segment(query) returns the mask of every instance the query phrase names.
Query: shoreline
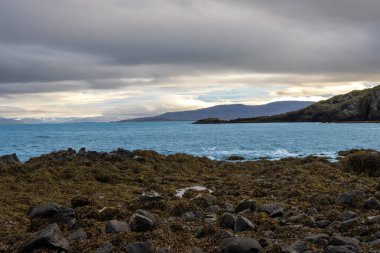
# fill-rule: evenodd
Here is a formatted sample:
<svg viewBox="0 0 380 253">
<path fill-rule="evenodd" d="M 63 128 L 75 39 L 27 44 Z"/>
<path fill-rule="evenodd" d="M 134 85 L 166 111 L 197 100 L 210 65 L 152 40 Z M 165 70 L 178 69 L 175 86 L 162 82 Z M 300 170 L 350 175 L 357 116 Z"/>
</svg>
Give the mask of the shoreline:
<svg viewBox="0 0 380 253">
<path fill-rule="evenodd" d="M 261 124 L 290 123 L 311 123 L 332 124 L 376 124 L 380 123 L 380 121 L 331 121 L 327 122 L 317 121 L 267 121 L 263 120 L 263 121 L 259 120 L 255 120 L 251 121 L 242 119 L 224 120 L 216 119 L 200 119 L 202 120 L 195 121 L 191 124 L 207 125 L 208 124 L 249 124 L 247 123 L 254 124 Z"/>
<path fill-rule="evenodd" d="M 235 243 L 244 241 L 261 252 L 290 252 L 300 246 L 321 253 L 337 247 L 349 249 L 353 247 L 359 252 L 379 249 L 379 244 L 375 244 L 380 218 L 375 199 L 380 197 L 378 177 L 380 173 L 380 153 L 369 150 L 356 150 L 341 152 L 342 159 L 334 163 L 320 157 L 286 158 L 275 161 L 266 160 L 238 162 L 214 161 L 204 157 L 196 157 L 184 154 L 161 155 L 153 151 L 129 151 L 120 149 L 112 152 L 77 151 L 70 149 L 36 157 L 23 164 L 15 162 L 0 162 L 0 245 L 1 252 L 13 252 L 43 247 L 35 241 L 42 231 L 54 231 L 58 237 L 58 250 L 74 252 L 138 252 L 126 250 L 135 247 L 145 247 L 143 252 L 221 252 Z"/>
</svg>

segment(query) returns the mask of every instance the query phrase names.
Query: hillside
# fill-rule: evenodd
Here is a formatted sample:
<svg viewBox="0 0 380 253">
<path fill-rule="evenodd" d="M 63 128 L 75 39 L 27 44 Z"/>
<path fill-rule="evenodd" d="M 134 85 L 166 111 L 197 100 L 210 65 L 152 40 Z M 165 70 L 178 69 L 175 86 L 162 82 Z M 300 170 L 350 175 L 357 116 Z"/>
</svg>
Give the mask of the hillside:
<svg viewBox="0 0 380 253">
<path fill-rule="evenodd" d="M 119 122 L 137 122 L 160 121 L 193 121 L 205 118 L 216 118 L 226 120 L 241 118 L 264 116 L 268 116 L 287 112 L 296 110 L 301 109 L 312 104 L 312 102 L 304 101 L 281 101 L 279 102 L 274 102 L 262 105 L 246 105 L 240 104 L 224 105 L 220 105 L 207 108 L 200 109 L 187 111 L 173 112 L 168 112 L 157 116 L 124 120 Z"/>
<path fill-rule="evenodd" d="M 254 123 L 277 122 L 364 122 L 368 121 L 373 122 L 380 121 L 380 86 L 369 89 L 361 90 L 360 91 L 356 90 L 349 93 L 332 97 L 332 98 L 315 103 L 305 108 L 292 112 L 266 117 L 243 118 L 243 117 L 228 121 L 211 119 L 210 120 L 206 119 L 196 122 L 197 124 L 212 123 Z"/>
<path fill-rule="evenodd" d="M 24 124 L 25 122 L 19 120 L 4 118 L 0 117 L 0 124 Z"/>
</svg>

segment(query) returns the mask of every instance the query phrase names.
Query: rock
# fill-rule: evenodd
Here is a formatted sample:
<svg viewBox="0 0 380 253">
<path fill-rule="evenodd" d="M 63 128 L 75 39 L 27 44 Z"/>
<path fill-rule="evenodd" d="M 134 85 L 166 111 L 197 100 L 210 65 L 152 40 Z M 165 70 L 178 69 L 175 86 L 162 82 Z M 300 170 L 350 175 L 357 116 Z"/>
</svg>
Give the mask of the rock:
<svg viewBox="0 0 380 253">
<path fill-rule="evenodd" d="M 370 246 L 376 246 L 380 245 L 380 239 L 377 239 L 368 243 Z"/>
<path fill-rule="evenodd" d="M 127 222 L 115 220 L 109 220 L 111 221 L 107 221 L 105 227 L 105 232 L 108 233 L 118 233 L 127 231 L 131 231 L 131 227 L 130 226 Z"/>
<path fill-rule="evenodd" d="M 371 235 L 367 241 L 367 242 L 371 242 L 376 240 L 379 239 L 380 239 L 380 231 L 376 233 L 372 235 Z"/>
<path fill-rule="evenodd" d="M 271 203 L 273 204 L 268 204 L 260 205 L 257 209 L 258 212 L 264 212 L 268 214 L 269 215 L 280 212 L 283 213 L 284 205 L 281 203 Z"/>
<path fill-rule="evenodd" d="M 152 253 L 153 251 L 153 244 L 151 241 L 148 241 L 144 242 L 138 242 L 130 244 L 127 245 L 124 250 L 127 253 Z"/>
<path fill-rule="evenodd" d="M 195 238 L 201 238 L 205 236 L 207 232 L 204 226 L 201 226 L 197 227 L 194 233 Z"/>
<path fill-rule="evenodd" d="M 356 225 L 360 223 L 359 222 L 357 218 L 352 218 L 354 219 L 347 220 L 340 223 L 340 230 L 342 231 L 346 231 L 352 228 Z"/>
<path fill-rule="evenodd" d="M 372 224 L 380 222 L 380 215 L 376 215 L 378 216 L 371 216 L 367 217 L 364 223 L 367 224 Z"/>
<path fill-rule="evenodd" d="M 346 205 L 356 207 L 360 206 L 360 204 L 362 201 L 365 195 L 362 191 L 349 191 L 351 192 L 340 193 L 336 199 L 336 204 L 342 205 Z"/>
<path fill-rule="evenodd" d="M 16 154 L 14 152 L 13 154 L 0 156 L 0 164 L 21 164 L 21 163 Z"/>
<path fill-rule="evenodd" d="M 68 239 L 78 240 L 85 239 L 87 238 L 87 234 L 84 230 L 80 229 L 77 230 L 69 234 Z"/>
<path fill-rule="evenodd" d="M 114 150 L 107 154 L 110 156 L 117 159 L 118 161 L 122 161 L 124 160 L 133 158 L 133 155 L 131 151 L 120 148 L 116 149 L 118 150 Z"/>
<path fill-rule="evenodd" d="M 247 209 L 252 210 L 250 211 L 255 211 L 257 206 L 256 201 L 249 199 L 251 200 L 245 200 L 241 201 L 237 206 L 236 205 L 235 212 L 238 213 Z"/>
<path fill-rule="evenodd" d="M 322 247 L 324 247 L 328 245 L 328 241 L 327 239 L 319 238 L 315 239 L 317 240 L 312 241 L 312 244 Z"/>
<path fill-rule="evenodd" d="M 225 239 L 221 242 L 221 245 L 222 253 L 261 253 L 264 251 L 263 250 L 259 243 L 255 240 L 251 238 L 236 237 L 233 237 Z"/>
<path fill-rule="evenodd" d="M 287 222 L 294 223 L 295 223 L 299 221 L 304 219 L 305 217 L 305 215 L 295 215 L 291 216 L 287 218 Z"/>
<path fill-rule="evenodd" d="M 275 211 L 274 212 L 269 214 L 269 215 L 271 218 L 282 217 L 284 215 L 284 211 L 283 209 L 279 209 Z"/>
<path fill-rule="evenodd" d="M 95 250 L 95 253 L 111 253 L 113 251 L 114 247 L 111 243 L 107 243 L 105 244 L 101 247 Z"/>
<path fill-rule="evenodd" d="M 38 235 L 31 240 L 25 245 L 24 245 L 20 251 L 22 253 L 27 253 L 32 252 L 37 249 L 50 249 L 54 250 L 67 252 L 69 248 L 69 242 L 63 237 L 59 228 L 57 224 L 53 223 L 54 224 L 50 224 L 37 234 Z"/>
<path fill-rule="evenodd" d="M 355 251 L 351 250 L 348 248 L 344 246 L 333 246 L 332 245 L 328 246 L 325 250 L 324 253 L 356 253 Z"/>
<path fill-rule="evenodd" d="M 326 234 L 312 234 L 310 235 L 309 235 L 305 237 L 305 241 L 312 242 L 318 239 L 323 239 L 328 240 L 329 238 L 330 237 Z"/>
<path fill-rule="evenodd" d="M 134 212 L 136 213 L 146 217 L 153 221 L 155 220 L 155 218 L 153 214 L 148 211 L 142 209 L 138 209 Z"/>
<path fill-rule="evenodd" d="M 342 213 L 341 218 L 342 221 L 346 221 L 357 217 L 357 214 L 353 212 L 349 211 L 346 211 Z"/>
<path fill-rule="evenodd" d="M 324 228 L 328 227 L 331 223 L 331 221 L 327 220 L 319 220 L 315 222 L 316 226 L 320 228 Z"/>
<path fill-rule="evenodd" d="M 194 213 L 195 212 L 186 212 L 181 215 L 181 219 L 184 221 L 191 221 L 195 219 L 196 217 Z"/>
<path fill-rule="evenodd" d="M 329 245 L 336 246 L 344 246 L 348 249 L 354 252 L 359 253 L 363 251 L 360 246 L 359 243 L 360 243 L 357 239 L 353 238 L 335 235 L 336 236 L 331 237 L 329 243 Z"/>
<path fill-rule="evenodd" d="M 227 157 L 227 159 L 225 160 L 234 161 L 245 160 L 245 158 L 241 156 L 235 155 L 234 155 Z"/>
<path fill-rule="evenodd" d="M 130 222 L 130 226 L 132 231 L 139 232 L 143 232 L 151 230 L 153 230 L 154 224 L 154 222 L 150 219 L 149 218 L 137 213 L 136 213 L 131 217 Z"/>
<path fill-rule="evenodd" d="M 224 213 L 220 218 L 219 221 L 220 227 L 230 229 L 234 229 L 235 224 L 236 220 L 236 219 L 232 214 L 228 213 Z"/>
<path fill-rule="evenodd" d="M 67 208 L 55 203 L 48 203 L 43 205 L 42 205 L 32 209 L 32 210 L 29 215 L 31 219 L 45 219 L 49 220 L 50 223 L 57 223 L 63 225 L 67 225 L 68 227 L 72 227 L 75 225 L 76 221 L 76 214 L 75 210 L 71 208 Z"/>
<path fill-rule="evenodd" d="M 371 231 L 371 229 L 367 226 L 358 226 L 357 228 L 357 232 L 359 235 L 360 236 L 366 236 L 370 235 Z"/>
<path fill-rule="evenodd" d="M 262 238 L 258 241 L 260 245 L 262 248 L 268 247 L 270 245 L 270 241 L 266 238 Z"/>
<path fill-rule="evenodd" d="M 292 244 L 289 249 L 289 251 L 293 253 L 293 252 L 296 253 L 302 253 L 308 250 L 308 247 L 306 243 L 304 243 L 306 242 L 302 240 L 298 240 Z"/>
<path fill-rule="evenodd" d="M 363 207 L 363 208 L 368 209 L 376 210 L 380 210 L 380 201 L 373 197 L 370 198 L 364 202 Z"/>
<path fill-rule="evenodd" d="M 139 198 L 139 200 L 140 204 L 144 204 L 150 202 L 162 200 L 164 198 L 161 195 L 155 192 L 151 192 L 153 193 L 143 193 Z"/>
<path fill-rule="evenodd" d="M 239 216 L 236 221 L 234 227 L 234 231 L 237 232 L 245 231 L 250 230 L 254 230 L 255 226 L 254 225 L 251 221 L 246 218 L 242 216 Z"/>
</svg>

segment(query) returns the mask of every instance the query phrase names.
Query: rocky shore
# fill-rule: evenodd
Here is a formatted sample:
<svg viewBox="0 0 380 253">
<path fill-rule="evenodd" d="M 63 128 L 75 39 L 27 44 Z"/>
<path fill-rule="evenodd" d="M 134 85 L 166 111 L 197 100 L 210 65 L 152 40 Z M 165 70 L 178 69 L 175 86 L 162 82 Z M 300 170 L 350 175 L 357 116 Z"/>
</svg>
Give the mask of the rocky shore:
<svg viewBox="0 0 380 253">
<path fill-rule="evenodd" d="M 129 151 L 120 149 L 109 153 L 70 149 L 33 158 L 22 164 L 15 155 L 0 156 L 0 252 L 126 252 L 130 253 L 169 252 L 199 253 L 298 252 L 353 253 L 380 252 L 380 153 L 369 150 L 357 150 L 341 152 L 342 158 L 337 162 L 331 162 L 321 157 L 291 158 L 274 161 L 265 160 L 245 162 L 214 161 L 204 158 L 180 154 L 165 156 L 152 151 Z"/>
</svg>

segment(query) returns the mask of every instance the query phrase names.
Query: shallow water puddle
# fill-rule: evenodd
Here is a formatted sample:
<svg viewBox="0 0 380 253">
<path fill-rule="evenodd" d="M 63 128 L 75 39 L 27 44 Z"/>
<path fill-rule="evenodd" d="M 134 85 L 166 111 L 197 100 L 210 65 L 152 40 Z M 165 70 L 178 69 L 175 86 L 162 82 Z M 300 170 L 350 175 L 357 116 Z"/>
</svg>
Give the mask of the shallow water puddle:
<svg viewBox="0 0 380 253">
<path fill-rule="evenodd" d="M 189 187 L 178 189 L 176 190 L 176 194 L 175 196 L 182 198 L 185 193 L 189 190 L 202 191 L 206 191 L 206 190 L 210 192 L 208 193 L 212 193 L 213 191 L 203 186 L 191 186 L 193 187 Z"/>
</svg>

